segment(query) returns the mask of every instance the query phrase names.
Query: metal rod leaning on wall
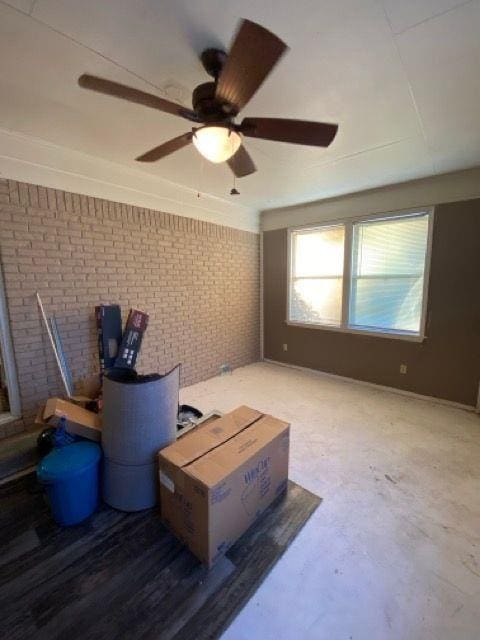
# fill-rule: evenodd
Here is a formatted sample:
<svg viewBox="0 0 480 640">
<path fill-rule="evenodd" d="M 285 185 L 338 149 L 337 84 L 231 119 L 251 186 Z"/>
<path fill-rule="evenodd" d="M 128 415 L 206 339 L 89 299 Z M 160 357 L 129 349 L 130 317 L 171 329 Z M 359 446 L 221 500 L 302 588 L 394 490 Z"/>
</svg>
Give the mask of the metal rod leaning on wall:
<svg viewBox="0 0 480 640">
<path fill-rule="evenodd" d="M 64 373 L 69 390 L 69 396 L 72 396 L 74 391 L 73 383 L 71 374 L 65 354 L 56 319 L 55 315 L 52 315 L 48 320 L 53 338 L 55 342 L 56 349 L 60 359 L 61 363 L 62 369 Z"/>
<path fill-rule="evenodd" d="M 55 342 L 50 328 L 39 293 L 36 292 L 37 301 L 43 320 L 45 327 L 47 331 L 57 364 L 58 368 L 60 372 L 65 391 L 68 397 L 70 397 L 71 393 L 64 371 L 63 371 L 60 358 L 56 348 Z"/>
</svg>

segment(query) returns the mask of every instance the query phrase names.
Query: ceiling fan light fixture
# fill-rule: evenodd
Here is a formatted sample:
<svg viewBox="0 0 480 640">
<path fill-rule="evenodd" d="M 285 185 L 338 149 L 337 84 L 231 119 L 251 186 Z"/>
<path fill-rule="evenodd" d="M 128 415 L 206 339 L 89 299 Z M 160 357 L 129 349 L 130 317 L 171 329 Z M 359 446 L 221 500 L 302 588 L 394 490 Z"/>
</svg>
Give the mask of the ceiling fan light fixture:
<svg viewBox="0 0 480 640">
<path fill-rule="evenodd" d="M 217 125 L 207 125 L 194 131 L 193 138 L 193 144 L 202 156 L 214 163 L 218 163 L 225 162 L 237 152 L 242 143 L 242 139 L 241 135 L 231 128 L 227 126 Z"/>
<path fill-rule="evenodd" d="M 191 123 L 189 131 L 154 147 L 135 159 L 139 162 L 154 163 L 193 143 L 201 155 L 213 163 L 226 163 L 237 179 L 253 174 L 257 169 L 244 144 L 244 137 L 318 147 L 329 147 L 339 129 L 337 124 L 283 118 L 255 117 L 244 118 L 238 125 L 232 121 L 247 105 L 288 49 L 287 45 L 277 36 L 262 26 L 249 20 L 242 20 L 228 53 L 220 49 L 210 48 L 203 51 L 200 57 L 204 69 L 214 80 L 203 82 L 194 89 L 192 96 L 193 110 L 159 96 L 110 80 L 84 73 L 78 80 L 79 85 L 85 89 L 140 105 L 187 120 Z"/>
</svg>

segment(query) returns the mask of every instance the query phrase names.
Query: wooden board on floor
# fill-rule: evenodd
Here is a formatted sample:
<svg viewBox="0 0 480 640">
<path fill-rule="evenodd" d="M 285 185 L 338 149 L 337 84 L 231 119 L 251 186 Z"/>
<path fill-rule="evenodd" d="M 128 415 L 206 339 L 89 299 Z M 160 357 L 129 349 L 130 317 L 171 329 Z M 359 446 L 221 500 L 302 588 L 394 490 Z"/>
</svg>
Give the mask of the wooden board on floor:
<svg viewBox="0 0 480 640">
<path fill-rule="evenodd" d="M 209 573 L 196 559 L 161 523 L 157 509 L 127 515 L 104 506 L 84 524 L 63 529 L 54 524 L 34 476 L 30 475 L 0 487 L 0 612 L 0 637 L 4 640 L 37 639 L 108 639 L 202 640 L 218 638 L 259 586 L 322 500 L 290 480 L 287 490 L 228 552 L 226 556 Z"/>
</svg>

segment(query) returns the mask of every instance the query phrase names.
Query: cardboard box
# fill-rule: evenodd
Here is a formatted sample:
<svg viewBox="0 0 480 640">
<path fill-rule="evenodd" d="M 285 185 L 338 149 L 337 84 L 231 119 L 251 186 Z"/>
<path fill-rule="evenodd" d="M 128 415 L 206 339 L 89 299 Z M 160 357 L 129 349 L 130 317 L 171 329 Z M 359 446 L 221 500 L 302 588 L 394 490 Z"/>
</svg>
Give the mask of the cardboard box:
<svg viewBox="0 0 480 640">
<path fill-rule="evenodd" d="M 181 539 L 200 560 L 210 566 L 232 545 L 287 486 L 289 447 L 289 424 L 243 405 L 232 412 L 198 427 L 169 446 L 159 452 L 160 503 L 163 522 Z"/>
<path fill-rule="evenodd" d="M 143 336 L 147 328 L 149 316 L 145 313 L 135 309 L 131 309 L 128 316 L 118 356 L 115 360 L 115 367 L 133 369 L 135 365 L 140 349 Z"/>
<path fill-rule="evenodd" d="M 85 409 L 71 402 L 63 400 L 59 398 L 50 398 L 43 409 L 38 413 L 35 423 L 46 426 L 58 426 L 61 417 L 65 416 L 67 423 L 66 431 L 95 441 L 100 441 L 101 437 L 101 427 L 102 423 L 100 415 Z"/>
<path fill-rule="evenodd" d="M 122 329 L 121 310 L 119 305 L 99 305 L 95 307 L 95 313 L 97 329 L 100 369 L 101 373 L 113 367 L 117 356 L 122 339 Z"/>
<path fill-rule="evenodd" d="M 100 376 L 101 375 L 95 374 L 82 379 L 76 384 L 78 391 L 75 395 L 69 397 L 67 401 L 71 402 L 91 411 L 98 413 L 101 406 L 101 400 L 102 386 Z"/>
</svg>

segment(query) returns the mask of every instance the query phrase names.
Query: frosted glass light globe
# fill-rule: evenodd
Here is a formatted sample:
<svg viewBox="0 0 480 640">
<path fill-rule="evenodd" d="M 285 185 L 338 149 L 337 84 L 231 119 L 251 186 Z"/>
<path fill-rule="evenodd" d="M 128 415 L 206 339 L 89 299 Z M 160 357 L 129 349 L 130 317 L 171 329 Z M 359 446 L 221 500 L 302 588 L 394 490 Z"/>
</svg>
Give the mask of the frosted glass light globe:
<svg viewBox="0 0 480 640">
<path fill-rule="evenodd" d="M 193 136 L 193 144 L 202 156 L 214 163 L 220 163 L 225 161 L 232 157 L 239 148 L 242 142 L 241 136 L 235 131 L 226 126 L 211 125 L 207 125 L 196 130 Z"/>
</svg>

